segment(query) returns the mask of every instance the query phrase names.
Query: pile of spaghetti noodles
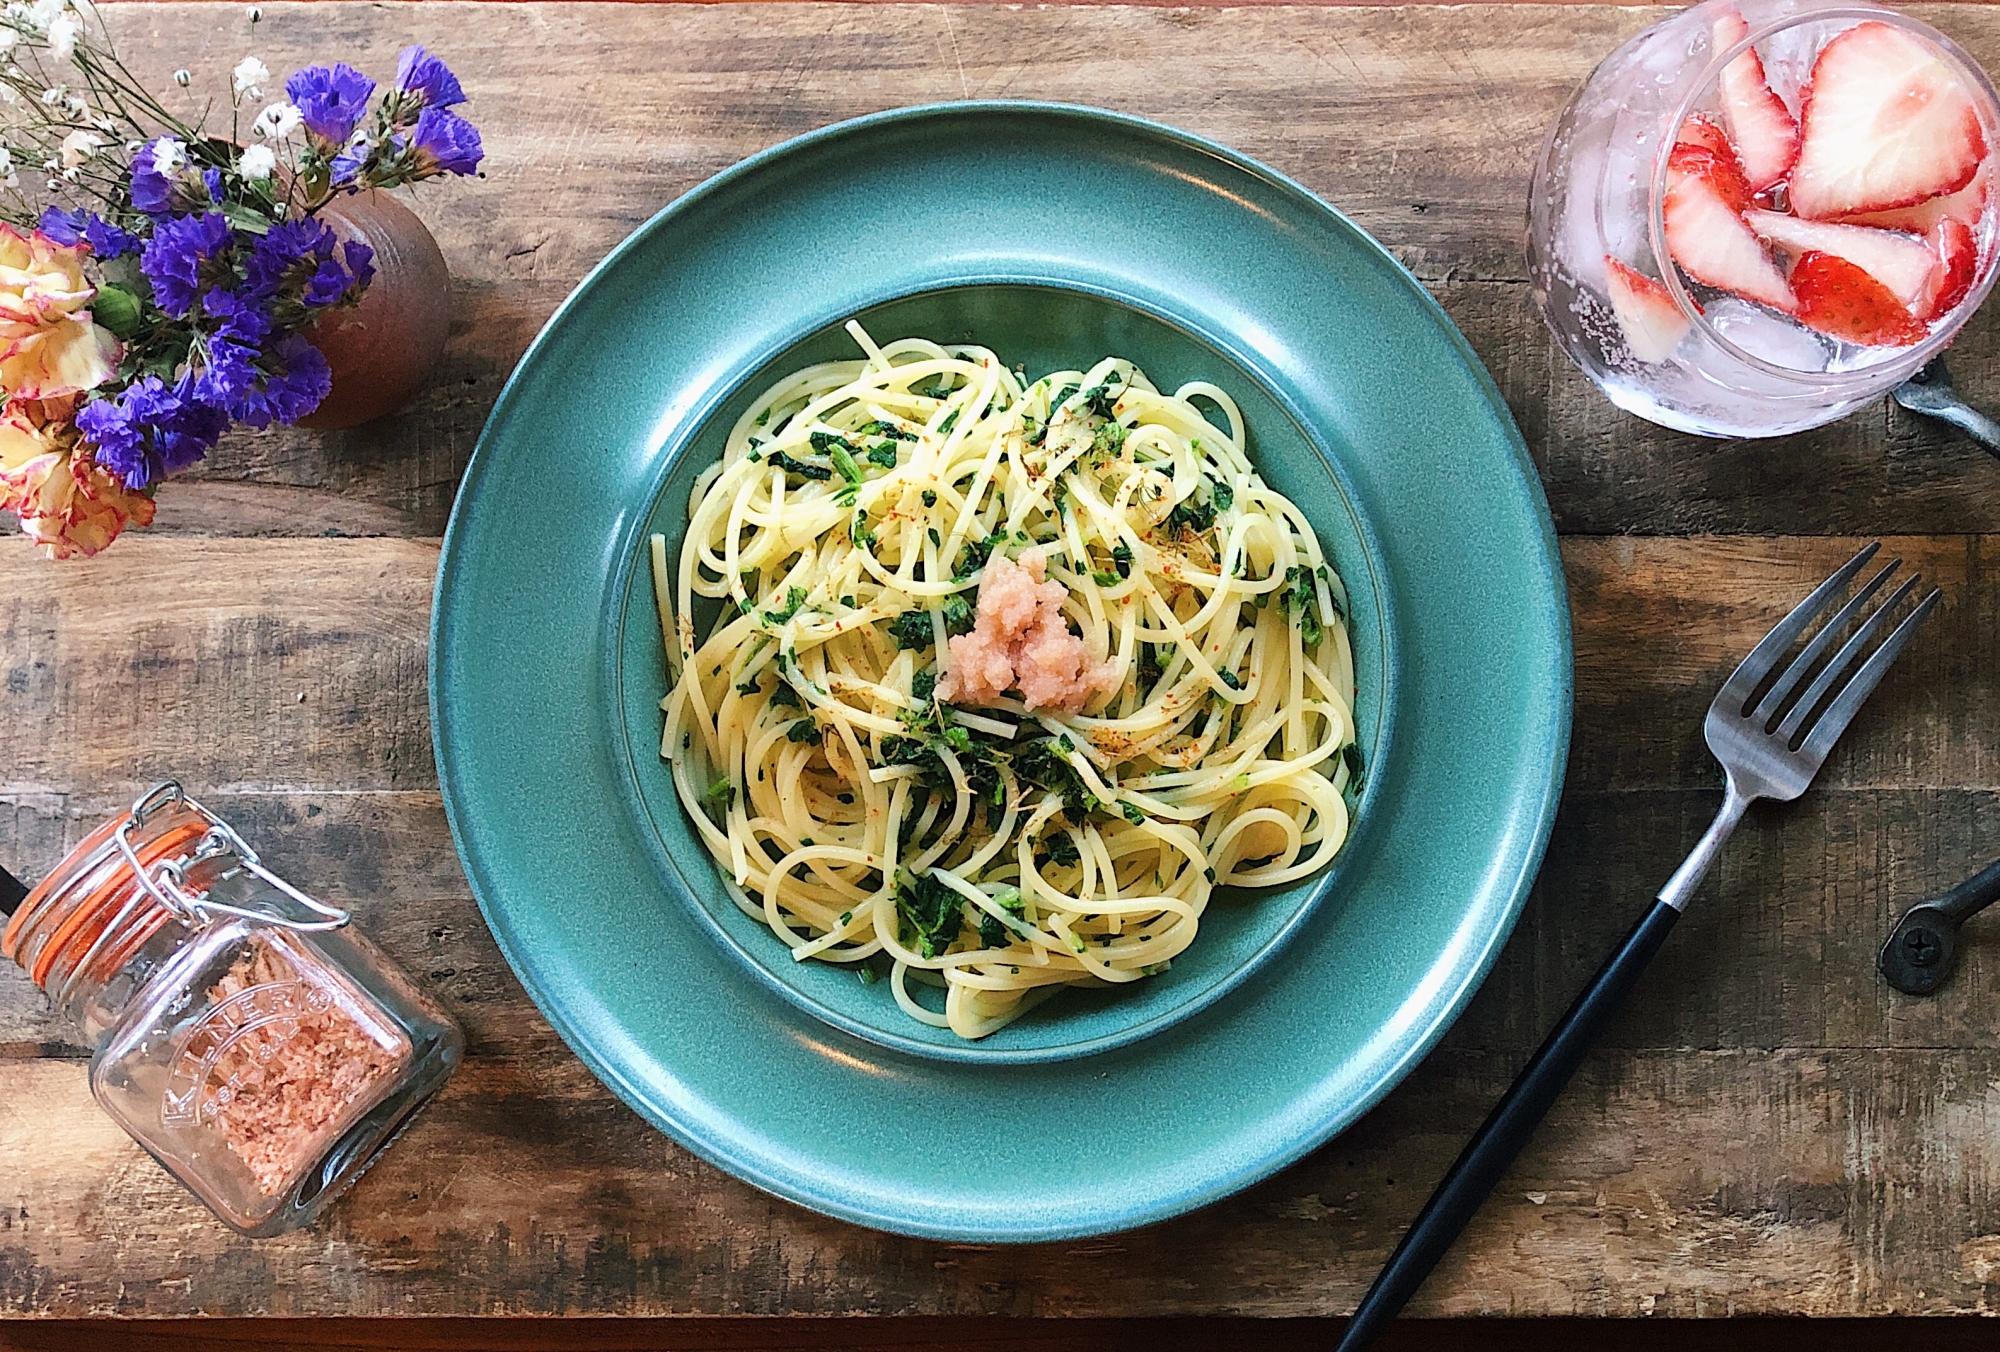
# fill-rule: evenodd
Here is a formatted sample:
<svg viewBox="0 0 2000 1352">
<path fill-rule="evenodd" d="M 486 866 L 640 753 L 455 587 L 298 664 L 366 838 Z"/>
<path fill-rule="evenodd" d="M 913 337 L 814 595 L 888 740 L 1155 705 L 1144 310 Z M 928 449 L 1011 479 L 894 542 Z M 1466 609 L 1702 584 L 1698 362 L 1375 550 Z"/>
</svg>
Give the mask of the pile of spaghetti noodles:
<svg viewBox="0 0 2000 1352">
<path fill-rule="evenodd" d="M 1201 382 L 1164 394 L 1120 358 L 1028 382 L 986 349 L 906 339 L 880 346 L 850 323 L 864 359 L 815 365 L 773 384 L 734 425 L 720 460 L 696 479 L 677 570 L 660 535 L 650 543 L 669 677 L 662 748 L 682 800 L 737 906 L 767 924 L 798 958 L 857 964 L 864 981 L 883 977 L 908 1015 L 972 1039 L 992 1033 L 1065 985 L 1128 983 L 1162 971 L 1192 943 L 1215 888 L 1282 886 L 1326 866 L 1344 841 L 1358 772 L 1345 593 L 1300 509 L 1264 484 L 1246 456 L 1243 420 L 1226 392 Z M 966 708 L 941 701 L 954 636 L 973 630 L 988 560 L 1032 556 L 1068 591 L 1060 612 L 1100 675 L 1077 712 L 1028 705 L 1018 691 Z"/>
</svg>

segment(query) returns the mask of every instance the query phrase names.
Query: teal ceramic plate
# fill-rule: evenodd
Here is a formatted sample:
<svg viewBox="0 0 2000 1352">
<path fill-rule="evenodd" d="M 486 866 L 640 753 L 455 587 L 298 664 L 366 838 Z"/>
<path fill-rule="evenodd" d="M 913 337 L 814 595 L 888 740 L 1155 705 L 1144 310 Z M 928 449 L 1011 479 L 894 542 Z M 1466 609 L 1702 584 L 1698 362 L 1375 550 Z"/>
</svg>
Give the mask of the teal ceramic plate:
<svg viewBox="0 0 2000 1352">
<path fill-rule="evenodd" d="M 614 251 L 549 322 L 501 396 L 465 477 L 439 569 L 432 639 L 432 715 L 444 800 L 469 878 L 502 948 L 542 1010 L 601 1078 L 650 1120 L 711 1161 L 798 1203 L 880 1228 L 970 1241 L 1046 1239 L 1130 1228 L 1218 1199 L 1299 1158 L 1376 1102 L 1448 1027 L 1492 962 L 1533 879 L 1558 796 L 1571 705 L 1567 608 L 1547 510 L 1518 432 L 1465 342 L 1417 283 L 1368 237 L 1298 186 L 1227 150 L 1149 123 L 1087 109 L 1027 104 L 959 104 L 902 111 L 831 127 L 756 156 L 685 196 Z M 1165 386 L 1201 375 L 1237 393 L 1265 476 L 1305 506 L 1353 592 L 1366 783 L 1353 837 L 1328 875 L 1284 893 L 1219 897 L 1193 950 L 1166 975 L 1115 995 L 1066 994 L 994 1038 L 968 1046 L 901 1018 L 882 992 L 824 964 L 796 964 L 724 899 L 657 762 L 660 651 L 640 548 L 651 529 L 680 538 L 691 474 L 715 454 L 726 419 L 773 373 L 841 350 L 840 322 L 857 314 L 877 333 L 978 341 L 1033 369 L 1127 354 Z"/>
</svg>

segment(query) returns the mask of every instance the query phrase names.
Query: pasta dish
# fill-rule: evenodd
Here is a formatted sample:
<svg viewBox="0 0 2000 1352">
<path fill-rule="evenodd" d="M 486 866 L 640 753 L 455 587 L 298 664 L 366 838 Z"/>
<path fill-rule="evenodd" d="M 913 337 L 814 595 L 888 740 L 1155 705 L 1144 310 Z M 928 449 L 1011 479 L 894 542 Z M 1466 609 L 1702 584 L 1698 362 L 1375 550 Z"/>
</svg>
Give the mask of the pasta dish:
<svg viewBox="0 0 2000 1352">
<path fill-rule="evenodd" d="M 775 383 L 734 424 L 720 459 L 697 477 L 677 561 L 657 534 L 649 545 L 668 668 L 661 755 L 734 904 L 766 924 L 797 958 L 854 965 L 862 981 L 882 981 L 907 1015 L 972 1040 L 994 1032 L 1067 985 L 1122 985 L 1164 972 L 1189 946 L 1218 887 L 1278 887 L 1315 873 L 1342 847 L 1360 777 L 1346 594 L 1300 508 L 1265 484 L 1246 454 L 1244 420 L 1225 390 L 1201 381 L 1164 393 L 1119 357 L 1030 380 L 981 347 L 908 338 L 881 345 L 850 323 L 861 358 L 810 366 Z"/>
</svg>

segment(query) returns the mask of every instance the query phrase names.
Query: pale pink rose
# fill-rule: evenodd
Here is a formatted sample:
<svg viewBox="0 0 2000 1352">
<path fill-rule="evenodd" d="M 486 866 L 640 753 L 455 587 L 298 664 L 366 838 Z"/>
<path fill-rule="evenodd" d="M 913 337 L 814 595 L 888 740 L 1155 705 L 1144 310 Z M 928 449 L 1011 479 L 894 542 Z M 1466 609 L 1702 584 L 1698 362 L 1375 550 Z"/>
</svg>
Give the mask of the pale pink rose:
<svg viewBox="0 0 2000 1352">
<path fill-rule="evenodd" d="M 37 230 L 25 236 L 10 226 L 0 225 L 0 390 L 15 398 L 44 399 L 95 388 L 113 376 L 122 350 L 115 336 L 93 324 L 88 307 L 96 292 L 82 272 L 86 246 L 60 246 Z"/>
<path fill-rule="evenodd" d="M 0 510 L 16 511 L 23 531 L 52 559 L 93 555 L 110 544 L 128 525 L 149 526 L 157 509 L 150 495 L 129 490 L 77 448 L 69 416 L 74 400 L 62 399 L 48 405 L 16 400 L 0 416 Z"/>
</svg>

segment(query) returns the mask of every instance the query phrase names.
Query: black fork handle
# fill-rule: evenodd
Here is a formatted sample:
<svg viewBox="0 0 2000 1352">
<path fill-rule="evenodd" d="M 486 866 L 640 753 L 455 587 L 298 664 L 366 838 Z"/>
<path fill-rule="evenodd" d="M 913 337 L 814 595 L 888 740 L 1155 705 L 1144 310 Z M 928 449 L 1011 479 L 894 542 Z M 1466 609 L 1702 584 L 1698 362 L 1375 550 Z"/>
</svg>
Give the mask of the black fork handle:
<svg viewBox="0 0 2000 1352">
<path fill-rule="evenodd" d="M 1624 1000 L 1681 915 L 1678 908 L 1657 900 L 1593 977 L 1453 1164 L 1363 1299 L 1346 1328 L 1336 1352 L 1357 1352 L 1369 1344 L 1415 1293 L 1505 1173 L 1564 1088 L 1599 1033 Z"/>
</svg>

